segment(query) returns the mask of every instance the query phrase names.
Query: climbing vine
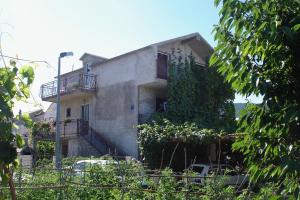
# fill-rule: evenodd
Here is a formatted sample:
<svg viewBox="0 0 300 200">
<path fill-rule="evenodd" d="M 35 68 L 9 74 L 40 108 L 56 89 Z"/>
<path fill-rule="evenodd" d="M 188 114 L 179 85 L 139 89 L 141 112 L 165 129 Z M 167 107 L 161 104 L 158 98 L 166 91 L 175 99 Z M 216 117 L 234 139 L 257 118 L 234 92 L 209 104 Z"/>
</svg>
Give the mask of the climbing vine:
<svg viewBox="0 0 300 200">
<path fill-rule="evenodd" d="M 229 84 L 224 82 L 224 77 L 218 73 L 215 68 L 211 68 L 206 65 L 196 63 L 192 53 L 188 56 L 182 56 L 180 48 L 177 52 L 173 52 L 170 57 L 168 79 L 167 110 L 163 116 L 175 123 L 193 122 L 197 124 L 198 127 L 203 128 L 212 128 L 218 130 L 224 130 L 228 132 L 233 132 L 235 128 L 235 115 L 233 101 L 234 97 L 234 93 Z"/>
<path fill-rule="evenodd" d="M 193 55 L 183 56 L 180 49 L 171 52 L 168 70 L 168 86 L 166 112 L 154 114 L 149 123 L 138 126 L 140 133 L 138 138 L 141 157 L 142 155 L 151 168 L 165 167 L 168 164 L 160 160 L 170 160 L 174 150 L 174 163 L 173 167 L 180 169 L 184 168 L 182 160 L 188 158 L 189 161 L 196 157 L 203 159 L 208 159 L 208 145 L 221 134 L 229 133 L 235 131 L 235 114 L 233 104 L 234 94 L 228 84 L 224 82 L 223 76 L 219 75 L 214 68 L 210 68 L 206 65 L 200 65 L 196 63 Z"/>
</svg>

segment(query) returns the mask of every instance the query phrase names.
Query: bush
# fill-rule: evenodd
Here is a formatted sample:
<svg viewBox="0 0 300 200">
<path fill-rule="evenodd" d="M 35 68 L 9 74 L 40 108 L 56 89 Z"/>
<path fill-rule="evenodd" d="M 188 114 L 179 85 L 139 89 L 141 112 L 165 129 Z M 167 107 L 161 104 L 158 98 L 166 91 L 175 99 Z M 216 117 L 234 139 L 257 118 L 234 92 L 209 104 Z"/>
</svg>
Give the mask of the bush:
<svg viewBox="0 0 300 200">
<path fill-rule="evenodd" d="M 249 189 L 245 189 L 242 194 L 238 195 L 234 187 L 226 187 L 222 177 L 213 177 L 205 181 L 205 185 L 201 185 L 190 182 L 188 178 L 177 178 L 171 169 L 167 168 L 152 175 L 148 175 L 146 170 L 140 164 L 131 162 L 121 161 L 116 163 L 112 162 L 109 166 L 103 167 L 96 165 L 86 168 L 83 174 L 77 175 L 68 170 L 63 170 L 57 171 L 50 167 L 38 168 L 31 170 L 20 170 L 15 173 L 14 180 L 17 187 L 23 187 L 17 190 L 17 199 L 22 200 L 33 200 L 44 199 L 48 200 L 57 199 L 87 199 L 91 200 L 102 199 L 121 199 L 128 200 L 132 199 L 136 200 L 143 199 L 176 200 L 186 199 L 193 200 L 203 199 L 206 200 L 240 200 L 253 199 L 257 200 L 268 199 L 288 199 L 288 196 L 281 196 L 277 194 L 278 188 L 273 184 L 267 184 L 255 193 Z M 8 189 L 0 188 L 0 199 L 10 199 L 10 194 Z M 187 171 L 183 175 L 184 177 L 189 176 L 194 177 L 195 173 Z"/>
<path fill-rule="evenodd" d="M 220 134 L 215 131 L 211 129 L 201 129 L 197 127 L 195 123 L 175 124 L 164 118 L 160 123 L 155 122 L 151 124 L 144 124 L 138 126 L 139 130 L 139 134 L 138 138 L 139 148 L 141 156 L 144 157 L 150 168 L 160 168 L 161 162 L 163 167 L 168 166 L 174 151 L 175 150 L 171 165 L 173 169 L 179 170 L 183 170 L 185 166 L 184 160 L 186 159 L 190 164 L 195 161 L 195 157 L 202 160 L 208 162 L 208 146 L 210 142 L 217 139 Z M 187 156 L 185 159 L 185 155 Z"/>
<path fill-rule="evenodd" d="M 37 155 L 38 159 L 52 159 L 52 158 L 54 154 L 54 150 L 55 142 L 51 141 L 38 141 L 37 144 Z"/>
<path fill-rule="evenodd" d="M 16 175 L 15 183 L 17 187 L 25 187 L 17 190 L 17 197 L 19 200 L 56 199 L 105 199 L 123 199 L 127 200 L 132 199 L 146 199 L 177 200 L 184 199 L 187 195 L 189 200 L 194 200 L 202 198 L 208 190 L 201 190 L 202 186 L 198 185 L 185 184 L 175 176 L 172 170 L 167 168 L 156 174 L 162 176 L 154 178 L 146 175 L 145 171 L 141 165 L 131 162 L 120 161 L 116 164 L 113 163 L 108 166 L 104 167 L 96 165 L 86 169 L 85 173 L 78 175 L 66 170 L 62 171 L 58 171 L 51 168 L 37 168 L 32 171 L 19 171 Z M 229 189 L 222 189 L 212 186 L 207 195 L 209 198 L 211 194 L 217 194 L 213 197 L 227 197 L 229 194 Z M 0 199 L 10 199 L 8 190 L 0 190 Z"/>
</svg>

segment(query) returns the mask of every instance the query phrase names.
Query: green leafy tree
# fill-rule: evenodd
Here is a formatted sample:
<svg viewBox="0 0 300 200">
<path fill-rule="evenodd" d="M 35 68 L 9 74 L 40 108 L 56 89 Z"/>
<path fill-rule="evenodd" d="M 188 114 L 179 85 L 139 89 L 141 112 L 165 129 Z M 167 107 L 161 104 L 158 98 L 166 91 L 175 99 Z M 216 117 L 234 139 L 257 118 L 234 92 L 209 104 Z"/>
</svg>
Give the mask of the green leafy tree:
<svg viewBox="0 0 300 200">
<path fill-rule="evenodd" d="M 14 100 L 23 100 L 29 97 L 30 94 L 29 87 L 32 83 L 34 79 L 34 72 L 32 67 L 28 66 L 23 66 L 18 68 L 15 61 L 11 60 L 9 64 L 6 64 L 4 58 L 3 61 L 4 67 L 0 67 L 0 153 L 0 169 L 1 183 L 6 183 L 8 182 L 11 189 L 12 198 L 15 199 L 15 194 L 14 187 L 12 179 L 12 168 L 17 166 L 18 163 L 16 159 L 17 157 L 16 147 L 21 148 L 24 142 L 20 135 L 16 134 L 17 135 L 12 134 L 13 120 L 13 113 L 12 109 L 14 105 Z"/>
<path fill-rule="evenodd" d="M 260 105 L 249 105 L 243 113 L 239 122 L 239 129 L 246 133 L 245 137 L 234 144 L 234 149 L 243 153 L 253 181 L 261 180 L 275 182 L 283 194 L 294 194 L 296 198 L 300 198 L 300 186 L 299 182 L 300 172 L 300 91 L 300 0 L 280 0 L 266 1 L 248 0 L 244 1 L 232 0 L 216 0 L 215 4 L 221 6 L 219 24 L 214 28 L 215 38 L 218 42 L 214 53 L 210 60 L 210 65 L 216 65 L 220 73 L 226 76 L 226 81 L 231 84 L 235 91 L 246 96 L 253 95 L 260 95 L 264 98 Z"/>
</svg>

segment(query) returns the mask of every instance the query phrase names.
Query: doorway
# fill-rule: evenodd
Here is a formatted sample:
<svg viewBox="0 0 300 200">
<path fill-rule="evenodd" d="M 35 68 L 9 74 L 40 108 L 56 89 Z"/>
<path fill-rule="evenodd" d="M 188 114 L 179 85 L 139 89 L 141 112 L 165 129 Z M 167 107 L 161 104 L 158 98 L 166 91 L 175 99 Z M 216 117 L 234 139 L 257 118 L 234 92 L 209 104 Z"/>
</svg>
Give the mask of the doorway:
<svg viewBox="0 0 300 200">
<path fill-rule="evenodd" d="M 83 121 L 87 121 L 88 123 L 89 119 L 89 104 L 84 104 L 86 105 L 82 105 L 81 108 L 81 118 Z"/>
</svg>

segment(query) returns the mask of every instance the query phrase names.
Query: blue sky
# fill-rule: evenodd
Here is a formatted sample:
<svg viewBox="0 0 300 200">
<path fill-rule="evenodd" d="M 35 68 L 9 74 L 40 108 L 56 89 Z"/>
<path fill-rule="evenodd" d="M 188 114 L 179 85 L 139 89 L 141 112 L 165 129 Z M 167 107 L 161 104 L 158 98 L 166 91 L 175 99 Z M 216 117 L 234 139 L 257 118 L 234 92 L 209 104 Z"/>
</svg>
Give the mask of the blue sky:
<svg viewBox="0 0 300 200">
<path fill-rule="evenodd" d="M 211 33 L 214 24 L 218 23 L 218 11 L 213 4 L 213 0 L 93 0 L 88 0 L 84 1 L 74 0 L 51 0 L 47 1 L 39 0 L 0 0 L 0 28 L 1 32 L 8 32 L 2 36 L 2 47 L 4 54 L 13 56 L 17 55 L 21 58 L 27 58 L 37 60 L 45 60 L 51 65 L 40 64 L 35 66 L 36 72 L 36 78 L 31 90 L 35 100 L 30 100 L 31 104 L 17 102 L 15 110 L 22 108 L 25 111 L 37 109 L 34 102 L 41 103 L 41 106 L 47 107 L 48 103 L 42 102 L 39 97 L 39 87 L 41 84 L 52 80 L 56 73 L 57 62 L 57 58 L 60 52 L 65 51 L 74 51 L 74 57 L 64 59 L 62 66 L 62 72 L 67 72 L 80 67 L 79 57 L 85 52 L 87 52 L 110 58 L 135 49 L 157 42 L 187 34 L 194 32 L 199 32 L 212 46 L 216 46 Z M 235 102 L 245 102 L 244 98 L 237 96 Z M 256 102 L 260 99 L 254 98 L 249 99 Z"/>
</svg>

